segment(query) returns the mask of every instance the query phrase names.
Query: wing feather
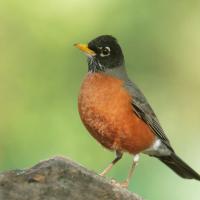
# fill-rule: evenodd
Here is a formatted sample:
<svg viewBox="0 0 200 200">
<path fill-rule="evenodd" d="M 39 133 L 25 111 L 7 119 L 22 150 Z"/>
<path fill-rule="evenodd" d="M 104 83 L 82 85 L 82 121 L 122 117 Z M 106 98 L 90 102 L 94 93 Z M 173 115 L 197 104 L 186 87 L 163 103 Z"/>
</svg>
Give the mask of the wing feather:
<svg viewBox="0 0 200 200">
<path fill-rule="evenodd" d="M 139 89 L 134 83 L 129 80 L 125 83 L 126 90 L 127 88 L 129 92 L 132 96 L 132 102 L 133 110 L 137 115 L 140 118 L 151 128 L 153 132 L 167 147 L 173 151 L 173 150 L 167 137 L 164 132 L 153 110 L 148 102 L 145 97 Z"/>
</svg>

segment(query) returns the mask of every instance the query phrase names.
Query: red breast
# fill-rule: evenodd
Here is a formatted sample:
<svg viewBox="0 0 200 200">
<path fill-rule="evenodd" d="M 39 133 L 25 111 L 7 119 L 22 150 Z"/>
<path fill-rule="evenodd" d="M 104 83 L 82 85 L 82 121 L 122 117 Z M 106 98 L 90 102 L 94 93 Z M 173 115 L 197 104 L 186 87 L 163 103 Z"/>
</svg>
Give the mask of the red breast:
<svg viewBox="0 0 200 200">
<path fill-rule="evenodd" d="M 133 112 L 133 108 L 131 104 L 133 96 L 130 96 L 127 90 L 123 86 L 123 81 L 111 76 L 101 73 L 88 73 L 82 84 L 78 102 L 80 116 L 84 124 L 92 136 L 99 141 L 102 145 L 111 150 L 115 150 L 124 151 L 134 154 L 136 154 L 148 148 L 152 145 L 155 140 L 155 136 L 152 132 L 148 125 L 144 122 Z"/>
</svg>

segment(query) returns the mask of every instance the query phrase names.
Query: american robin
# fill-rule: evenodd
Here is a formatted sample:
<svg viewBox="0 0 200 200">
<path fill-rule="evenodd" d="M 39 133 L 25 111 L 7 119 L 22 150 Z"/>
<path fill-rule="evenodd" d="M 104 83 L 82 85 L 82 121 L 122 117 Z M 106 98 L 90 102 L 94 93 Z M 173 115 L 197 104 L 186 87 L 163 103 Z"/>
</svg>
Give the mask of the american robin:
<svg viewBox="0 0 200 200">
<path fill-rule="evenodd" d="M 139 88 L 129 78 L 126 71 L 123 53 L 116 39 L 109 35 L 102 35 L 89 42 L 88 45 L 82 44 L 75 44 L 75 46 L 85 53 L 88 59 L 88 72 L 82 84 L 78 101 L 78 107 L 81 119 L 87 129 L 93 137 L 105 147 L 116 152 L 116 157 L 100 175 L 104 175 L 109 172 L 115 163 L 121 159 L 124 152 L 128 152 L 134 156 L 132 166 L 129 172 L 128 178 L 120 185 L 127 187 L 137 162 L 139 161 L 139 154 L 143 153 L 157 158 L 169 167 L 176 173 L 183 178 L 200 180 L 200 175 L 196 172 L 182 160 L 177 156 L 162 128 L 153 110 Z"/>
</svg>

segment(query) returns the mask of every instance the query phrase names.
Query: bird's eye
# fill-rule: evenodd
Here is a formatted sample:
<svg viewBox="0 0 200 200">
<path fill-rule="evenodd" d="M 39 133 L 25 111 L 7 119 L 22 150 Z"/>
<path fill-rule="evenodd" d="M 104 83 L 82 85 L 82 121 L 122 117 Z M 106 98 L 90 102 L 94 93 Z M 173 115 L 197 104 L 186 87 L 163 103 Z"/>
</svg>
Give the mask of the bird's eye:
<svg viewBox="0 0 200 200">
<path fill-rule="evenodd" d="M 110 54 L 110 50 L 111 52 L 110 47 L 103 47 L 102 49 L 101 47 L 101 52 L 100 56 L 103 57 L 111 55 Z"/>
</svg>

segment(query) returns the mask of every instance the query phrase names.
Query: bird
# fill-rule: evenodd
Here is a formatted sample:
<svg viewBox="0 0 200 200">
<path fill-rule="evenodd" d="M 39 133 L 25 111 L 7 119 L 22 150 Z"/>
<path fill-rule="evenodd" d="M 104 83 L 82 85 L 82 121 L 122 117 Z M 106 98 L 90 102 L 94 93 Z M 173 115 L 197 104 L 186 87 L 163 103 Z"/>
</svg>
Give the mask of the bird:
<svg viewBox="0 0 200 200">
<path fill-rule="evenodd" d="M 78 110 L 82 121 L 84 125 L 89 132 L 103 147 L 116 153 L 115 159 L 99 174 L 104 177 L 122 157 L 124 153 L 130 153 L 133 157 L 133 161 L 127 177 L 123 182 L 119 183 L 120 186 L 128 188 L 132 175 L 137 164 L 141 153 L 157 158 L 182 178 L 189 179 L 195 179 L 200 181 L 200 175 L 181 159 L 175 152 L 158 119 L 152 108 L 139 88 L 129 77 L 126 70 L 124 56 L 121 48 L 116 38 L 110 35 L 101 35 L 92 40 L 87 44 L 76 43 L 74 46 L 81 50 L 87 57 L 88 68 L 88 72 L 83 80 L 78 98 Z"/>
</svg>

